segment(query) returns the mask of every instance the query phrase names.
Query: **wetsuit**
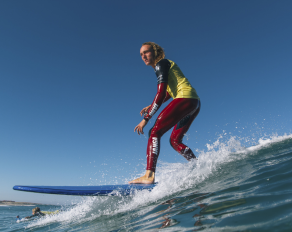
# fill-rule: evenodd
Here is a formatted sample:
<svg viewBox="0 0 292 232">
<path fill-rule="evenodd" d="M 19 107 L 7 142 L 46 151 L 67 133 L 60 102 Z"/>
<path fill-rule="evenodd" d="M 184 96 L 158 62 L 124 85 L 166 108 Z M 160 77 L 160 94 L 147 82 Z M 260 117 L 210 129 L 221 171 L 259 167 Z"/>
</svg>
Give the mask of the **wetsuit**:
<svg viewBox="0 0 292 232">
<path fill-rule="evenodd" d="M 177 65 L 172 60 L 162 59 L 156 64 L 155 69 L 158 84 L 157 89 L 157 93 L 152 104 L 148 110 L 144 115 L 144 120 L 148 121 L 157 111 L 163 103 L 172 97 L 173 99 L 159 115 L 154 125 L 149 132 L 149 138 L 147 148 L 147 166 L 146 170 L 150 170 L 155 172 L 157 160 L 159 155 L 160 147 L 160 139 L 163 134 L 173 127 L 174 127 L 170 139 L 170 143 L 174 149 L 182 155 L 188 160 L 195 158 L 195 156 L 190 148 L 183 144 L 182 141 L 184 135 L 188 130 L 191 124 L 198 114 L 200 110 L 200 99 L 197 94 L 195 89 L 190 84 Z"/>
<path fill-rule="evenodd" d="M 42 217 L 48 215 L 52 215 L 57 214 L 61 211 L 59 210 L 55 210 L 57 211 L 42 211 L 38 212 L 31 216 L 26 217 L 26 219 L 30 219 L 34 217 Z M 19 216 L 18 217 L 19 219 Z"/>
<path fill-rule="evenodd" d="M 41 217 L 45 216 L 45 214 L 41 212 L 38 212 L 34 214 L 34 215 L 26 217 L 26 219 L 30 219 L 34 217 Z"/>
</svg>

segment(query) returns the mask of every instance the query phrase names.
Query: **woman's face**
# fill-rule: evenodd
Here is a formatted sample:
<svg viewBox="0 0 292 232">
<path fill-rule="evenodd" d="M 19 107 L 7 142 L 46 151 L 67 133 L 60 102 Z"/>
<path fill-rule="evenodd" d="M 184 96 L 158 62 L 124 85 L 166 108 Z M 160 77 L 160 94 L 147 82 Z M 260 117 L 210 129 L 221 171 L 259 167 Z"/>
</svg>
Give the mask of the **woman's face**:
<svg viewBox="0 0 292 232">
<path fill-rule="evenodd" d="M 147 65 L 149 65 L 153 67 L 154 69 L 155 65 L 155 56 L 154 51 L 151 46 L 152 45 L 143 45 L 140 50 L 140 54 L 142 59 L 145 63 Z"/>
</svg>

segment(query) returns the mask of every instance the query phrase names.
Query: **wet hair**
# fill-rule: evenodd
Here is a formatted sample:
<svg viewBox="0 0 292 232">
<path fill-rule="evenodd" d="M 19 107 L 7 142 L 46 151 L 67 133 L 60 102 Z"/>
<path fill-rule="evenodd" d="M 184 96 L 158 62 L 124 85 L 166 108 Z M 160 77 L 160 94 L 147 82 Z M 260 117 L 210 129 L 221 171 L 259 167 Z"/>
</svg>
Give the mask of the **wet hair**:
<svg viewBox="0 0 292 232">
<path fill-rule="evenodd" d="M 39 207 L 35 207 L 35 208 L 31 210 L 35 213 L 40 212 L 40 208 Z"/>
<path fill-rule="evenodd" d="M 160 61 L 160 60 L 165 58 L 165 53 L 163 48 L 157 44 L 153 42 L 146 42 L 142 44 L 142 46 L 145 45 L 150 45 L 154 51 L 155 55 L 155 64 Z"/>
</svg>

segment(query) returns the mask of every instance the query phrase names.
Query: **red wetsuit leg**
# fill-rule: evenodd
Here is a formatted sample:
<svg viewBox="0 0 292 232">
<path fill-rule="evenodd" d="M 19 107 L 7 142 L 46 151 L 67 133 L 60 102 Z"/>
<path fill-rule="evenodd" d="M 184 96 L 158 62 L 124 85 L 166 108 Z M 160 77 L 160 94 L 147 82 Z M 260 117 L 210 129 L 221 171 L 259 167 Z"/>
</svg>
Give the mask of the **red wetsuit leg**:
<svg viewBox="0 0 292 232">
<path fill-rule="evenodd" d="M 200 110 L 200 101 L 197 109 L 193 110 L 193 112 L 192 112 L 186 116 L 177 124 L 175 126 L 170 137 L 170 143 L 173 148 L 179 153 L 182 155 L 189 161 L 192 159 L 196 158 L 194 154 L 191 149 L 184 144 L 182 142 L 184 136 L 190 127 L 192 123 L 197 116 Z"/>
<path fill-rule="evenodd" d="M 151 130 L 149 137 L 147 149 L 147 166 L 146 170 L 155 171 L 157 160 L 159 155 L 160 147 L 160 140 L 161 136 L 174 126 L 180 122 L 184 118 L 190 114 L 193 116 L 195 111 L 198 111 L 200 105 L 199 100 L 195 99 L 183 98 L 177 98 L 172 101 L 169 104 L 159 115 L 155 123 L 155 124 Z M 193 121 L 195 117 L 192 117 L 192 121 Z M 188 129 L 191 123 L 190 123 L 187 129 Z M 197 112 L 196 116 L 199 113 Z"/>
</svg>

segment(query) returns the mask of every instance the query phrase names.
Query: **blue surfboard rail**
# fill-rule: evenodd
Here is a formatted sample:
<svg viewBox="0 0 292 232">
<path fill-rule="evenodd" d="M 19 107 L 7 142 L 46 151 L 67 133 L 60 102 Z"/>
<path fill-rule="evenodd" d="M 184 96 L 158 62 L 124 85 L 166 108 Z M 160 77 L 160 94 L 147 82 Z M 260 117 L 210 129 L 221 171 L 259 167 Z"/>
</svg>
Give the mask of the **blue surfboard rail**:
<svg viewBox="0 0 292 232">
<path fill-rule="evenodd" d="M 110 196 L 129 195 L 135 193 L 135 191 L 147 190 L 150 191 L 157 185 L 155 184 L 127 184 L 123 185 L 112 185 L 90 186 L 34 186 L 16 185 L 12 188 L 15 190 L 22 191 L 39 193 L 48 194 L 69 195 L 82 196 Z"/>
</svg>

